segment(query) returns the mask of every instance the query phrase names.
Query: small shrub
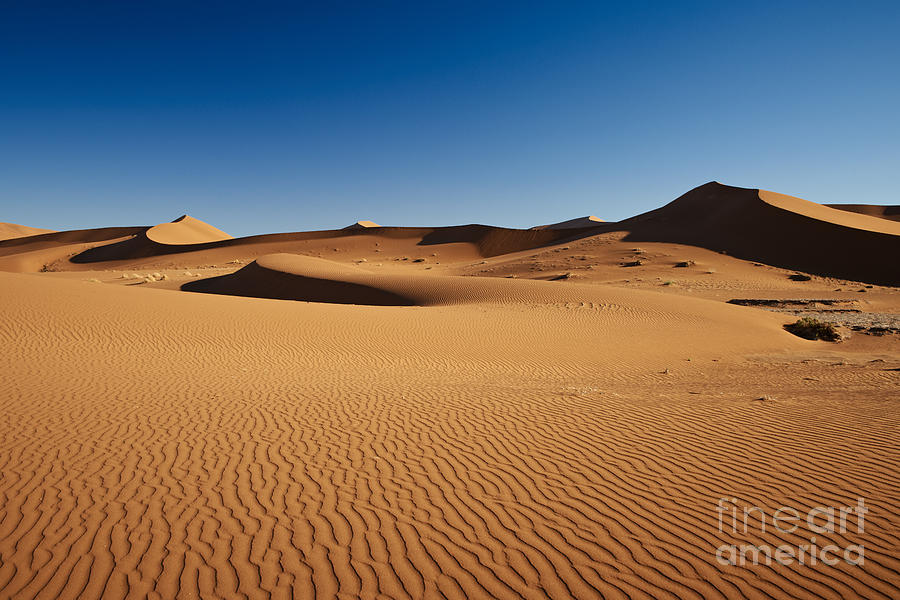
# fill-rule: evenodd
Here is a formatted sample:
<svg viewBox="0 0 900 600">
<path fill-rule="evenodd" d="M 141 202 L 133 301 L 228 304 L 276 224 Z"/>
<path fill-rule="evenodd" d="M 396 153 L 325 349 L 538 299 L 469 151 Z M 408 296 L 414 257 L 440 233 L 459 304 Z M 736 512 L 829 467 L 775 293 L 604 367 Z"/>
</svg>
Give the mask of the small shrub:
<svg viewBox="0 0 900 600">
<path fill-rule="evenodd" d="M 841 336 L 834 324 L 820 321 L 812 317 L 802 317 L 795 322 L 784 326 L 787 331 L 797 336 L 811 340 L 821 340 L 833 342 L 841 340 Z"/>
<path fill-rule="evenodd" d="M 675 281 L 671 280 L 667 280 L 662 283 L 663 286 L 670 286 L 675 284 Z"/>
<path fill-rule="evenodd" d="M 812 278 L 808 275 L 807 275 L 800 273 L 795 273 L 791 275 L 788 278 L 794 281 L 810 281 Z"/>
<path fill-rule="evenodd" d="M 686 260 L 688 261 L 682 261 L 675 264 L 675 267 L 679 268 L 683 268 L 690 267 L 695 265 L 695 261 L 691 260 Z"/>
<path fill-rule="evenodd" d="M 643 265 L 643 261 L 639 260 L 636 260 L 632 261 L 626 262 L 621 265 L 624 267 L 635 267 Z"/>
</svg>

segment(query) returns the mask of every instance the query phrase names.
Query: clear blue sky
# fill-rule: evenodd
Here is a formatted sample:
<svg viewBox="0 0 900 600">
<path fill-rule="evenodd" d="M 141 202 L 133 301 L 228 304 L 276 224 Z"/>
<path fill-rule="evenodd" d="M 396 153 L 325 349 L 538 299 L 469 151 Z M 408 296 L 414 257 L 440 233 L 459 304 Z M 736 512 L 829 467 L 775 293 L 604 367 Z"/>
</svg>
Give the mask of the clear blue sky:
<svg viewBox="0 0 900 600">
<path fill-rule="evenodd" d="M 383 2 L 55 2 L 7 0 L 0 16 L 0 220 L 57 229 L 158 223 L 187 212 L 235 235 L 341 227 L 360 218 L 390 225 L 445 225 L 475 222 L 520 227 L 592 214 L 614 221 L 653 208 L 708 180 L 785 192 L 819 202 L 897 203 L 900 169 L 900 2 L 883 2 Z"/>
</svg>

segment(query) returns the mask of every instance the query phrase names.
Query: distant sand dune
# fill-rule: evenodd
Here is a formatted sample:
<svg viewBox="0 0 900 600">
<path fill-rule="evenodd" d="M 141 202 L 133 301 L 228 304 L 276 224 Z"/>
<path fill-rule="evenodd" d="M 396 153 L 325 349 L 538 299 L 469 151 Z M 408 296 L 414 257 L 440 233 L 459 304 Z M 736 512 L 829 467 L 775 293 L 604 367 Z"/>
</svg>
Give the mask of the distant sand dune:
<svg viewBox="0 0 900 600">
<path fill-rule="evenodd" d="M 588 216 L 577 218 L 551 224 L 532 227 L 533 230 L 550 229 L 570 229 L 588 227 L 593 227 L 605 223 L 604 220 L 592 215 Z"/>
<path fill-rule="evenodd" d="M 835 209 L 789 196 L 761 190 L 738 188 L 712 182 L 694 189 L 663 207 L 618 223 L 617 227 L 630 232 L 626 240 L 670 242 L 693 245 L 725 252 L 738 258 L 821 275 L 888 285 L 900 285 L 900 264 L 892 258 L 900 255 L 900 223 L 865 215 Z"/>
<path fill-rule="evenodd" d="M 174 221 L 157 225 L 148 229 L 145 234 L 149 240 L 160 244 L 173 245 L 185 245 L 214 242 L 234 238 L 226 233 L 208 224 L 187 215 L 183 215 Z"/>
<path fill-rule="evenodd" d="M 4 240 L 54 232 L 53 230 L 43 229 L 16 224 L 0 222 L 0 241 Z"/>
<path fill-rule="evenodd" d="M 440 245 L 453 250 L 451 256 L 459 260 L 495 256 L 535 248 L 587 234 L 587 229 L 534 231 L 508 229 L 479 225 L 435 228 L 374 227 L 336 230 L 272 234 L 222 240 L 205 243 L 178 244 L 158 243 L 142 233 L 126 240 L 90 248 L 72 256 L 72 263 L 89 268 L 102 267 L 105 262 L 110 266 L 142 259 L 178 254 L 180 259 L 201 263 L 211 263 L 238 258 L 244 260 L 253 260 L 263 255 L 280 252 L 302 252 L 319 251 L 337 246 L 347 248 L 379 241 L 414 252 L 417 248 Z"/>
<path fill-rule="evenodd" d="M 858 213 L 896 221 L 900 221 L 900 205 L 878 205 L 856 204 L 826 204 L 825 206 L 836 209 Z"/>
<path fill-rule="evenodd" d="M 381 227 L 376 223 L 369 220 L 361 220 L 363 221 L 358 221 L 344 228 L 345 230 L 350 229 L 357 229 L 370 228 Z"/>
<path fill-rule="evenodd" d="M 146 230 L 146 227 L 111 227 L 105 228 L 82 230 L 75 230 L 47 233 L 0 241 L 0 270 L 15 272 L 39 272 L 43 267 L 56 263 L 63 262 L 68 266 L 70 258 L 97 246 L 113 245 L 130 239 Z"/>
</svg>

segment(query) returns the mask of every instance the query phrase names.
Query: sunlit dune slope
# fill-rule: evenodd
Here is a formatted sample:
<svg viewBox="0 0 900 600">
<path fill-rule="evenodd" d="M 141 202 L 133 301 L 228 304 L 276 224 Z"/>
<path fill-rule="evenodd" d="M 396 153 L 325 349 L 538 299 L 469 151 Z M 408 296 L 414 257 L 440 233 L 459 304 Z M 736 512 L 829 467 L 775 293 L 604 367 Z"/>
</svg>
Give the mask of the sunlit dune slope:
<svg viewBox="0 0 900 600">
<path fill-rule="evenodd" d="M 54 232 L 51 230 L 38 228 L 17 224 L 0 222 L 0 241 L 10 239 Z"/>
<path fill-rule="evenodd" d="M 213 242 L 229 239 L 234 239 L 230 235 L 204 222 L 187 215 L 183 215 L 174 221 L 157 225 L 148 229 L 145 234 L 148 239 L 159 244 L 172 245 L 186 245 Z"/>
</svg>

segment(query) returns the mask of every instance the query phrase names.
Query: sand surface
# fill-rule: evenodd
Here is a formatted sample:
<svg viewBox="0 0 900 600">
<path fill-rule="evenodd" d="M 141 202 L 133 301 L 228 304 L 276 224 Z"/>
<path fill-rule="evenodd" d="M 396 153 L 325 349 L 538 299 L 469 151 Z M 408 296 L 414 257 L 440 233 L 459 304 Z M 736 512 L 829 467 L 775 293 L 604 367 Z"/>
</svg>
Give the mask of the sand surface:
<svg viewBox="0 0 900 600">
<path fill-rule="evenodd" d="M 0 240 L 12 239 L 45 233 L 51 233 L 53 230 L 43 229 L 10 223 L 0 223 Z"/>
<path fill-rule="evenodd" d="M 899 288 L 884 284 L 895 268 L 883 255 L 857 267 L 857 278 L 842 278 L 859 247 L 824 248 L 808 280 L 794 280 L 797 256 L 764 263 L 721 252 L 716 238 L 684 220 L 708 197 L 733 199 L 731 206 L 708 205 L 705 218 L 721 223 L 741 215 L 771 215 L 773 231 L 796 226 L 896 252 L 898 240 L 890 221 L 715 184 L 656 212 L 624 222 L 570 230 L 510 230 L 477 226 L 434 228 L 375 227 L 233 239 L 203 221 L 185 220 L 161 226 L 50 233 L 0 242 L 0 433 L 0 598 L 897 598 L 900 586 L 900 335 L 855 335 L 840 344 L 805 340 L 783 331 L 791 315 L 726 303 L 733 298 L 831 298 L 869 313 L 900 314 Z M 866 527 L 820 532 L 804 521 L 791 533 L 758 524 L 737 530 L 719 509 L 722 499 L 769 514 L 784 506 L 804 515 L 816 507 L 853 507 L 864 498 Z M 863 563 L 720 565 L 716 549 L 732 544 L 799 547 L 864 547 Z M 735 249 L 764 252 L 735 232 Z"/>
</svg>

